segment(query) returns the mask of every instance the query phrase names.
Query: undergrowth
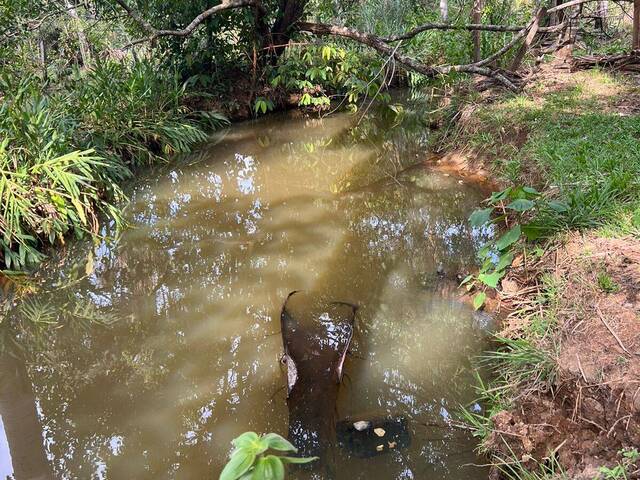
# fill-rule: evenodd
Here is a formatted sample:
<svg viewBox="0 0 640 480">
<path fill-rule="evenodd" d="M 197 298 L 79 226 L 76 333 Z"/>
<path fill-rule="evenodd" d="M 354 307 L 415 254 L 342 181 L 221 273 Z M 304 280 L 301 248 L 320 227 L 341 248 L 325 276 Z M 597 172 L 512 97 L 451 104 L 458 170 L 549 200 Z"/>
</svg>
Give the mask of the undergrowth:
<svg viewBox="0 0 640 480">
<path fill-rule="evenodd" d="M 138 62 L 132 65 L 102 62 L 87 70 L 76 69 L 63 85 L 55 88 L 34 75 L 17 76 L 7 72 L 0 76 L 0 225 L 0 261 L 6 269 L 20 269 L 42 260 L 45 246 L 64 243 L 67 234 L 79 236 L 97 233 L 101 214 L 120 223 L 119 205 L 123 197 L 121 185 L 131 174 L 132 168 L 162 160 L 169 154 L 187 152 L 197 143 L 207 139 L 206 129 L 223 125 L 227 120 L 214 113 L 189 111 L 180 104 L 186 90 L 176 76 L 162 71 L 149 62 Z"/>
<path fill-rule="evenodd" d="M 564 212 L 548 212 L 537 219 L 551 231 L 598 228 L 611 235 L 640 234 L 640 115 L 622 115 L 607 107 L 624 101 L 630 89 L 621 81 L 599 72 L 590 72 L 582 75 L 591 83 L 587 86 L 575 85 L 544 92 L 525 93 L 507 98 L 495 103 L 483 105 L 476 109 L 473 125 L 461 126 L 452 142 L 458 146 L 463 145 L 489 158 L 498 174 L 508 183 L 530 185 L 565 204 L 567 208 Z M 591 84 L 608 93 L 592 92 Z"/>
</svg>

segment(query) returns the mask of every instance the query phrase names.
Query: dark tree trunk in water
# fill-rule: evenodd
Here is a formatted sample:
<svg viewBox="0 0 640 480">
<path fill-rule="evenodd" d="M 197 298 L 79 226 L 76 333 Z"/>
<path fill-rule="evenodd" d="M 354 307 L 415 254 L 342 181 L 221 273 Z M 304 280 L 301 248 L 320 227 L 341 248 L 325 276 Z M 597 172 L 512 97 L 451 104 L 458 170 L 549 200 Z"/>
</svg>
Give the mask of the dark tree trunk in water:
<svg viewBox="0 0 640 480">
<path fill-rule="evenodd" d="M 0 412 L 10 452 L 15 480 L 47 480 L 53 478 L 43 450 L 42 428 L 37 415 L 34 394 L 24 364 L 19 360 L 7 354 L 3 354 L 0 358 Z"/>
</svg>

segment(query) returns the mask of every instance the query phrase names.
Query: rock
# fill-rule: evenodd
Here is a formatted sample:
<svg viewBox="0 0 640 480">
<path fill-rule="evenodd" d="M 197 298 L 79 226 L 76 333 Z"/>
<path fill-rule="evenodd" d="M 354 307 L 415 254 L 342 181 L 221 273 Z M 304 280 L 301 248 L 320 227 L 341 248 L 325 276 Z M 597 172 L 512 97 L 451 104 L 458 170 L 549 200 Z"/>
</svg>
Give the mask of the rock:
<svg viewBox="0 0 640 480">
<path fill-rule="evenodd" d="M 408 427 L 408 423 L 405 417 L 375 416 L 367 417 L 363 415 L 367 420 L 344 419 L 336 423 L 336 434 L 339 446 L 351 455 L 360 458 L 368 458 L 384 454 L 394 449 L 400 450 L 409 447 L 411 439 Z M 355 428 L 364 426 L 368 425 L 362 430 Z M 382 444 L 383 449 L 377 448 Z"/>
<path fill-rule="evenodd" d="M 438 263 L 436 271 L 439 276 L 443 276 L 445 273 L 444 265 L 442 263 Z"/>
<path fill-rule="evenodd" d="M 363 431 L 367 429 L 371 426 L 371 422 L 367 421 L 358 421 L 353 423 L 354 428 L 358 431 Z"/>
</svg>

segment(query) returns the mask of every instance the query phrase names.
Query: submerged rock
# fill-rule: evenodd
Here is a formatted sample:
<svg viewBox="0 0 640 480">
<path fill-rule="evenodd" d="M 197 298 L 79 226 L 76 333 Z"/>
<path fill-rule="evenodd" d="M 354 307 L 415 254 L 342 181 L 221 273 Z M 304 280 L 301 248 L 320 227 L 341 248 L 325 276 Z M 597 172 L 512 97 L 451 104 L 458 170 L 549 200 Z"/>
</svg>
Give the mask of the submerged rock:
<svg viewBox="0 0 640 480">
<path fill-rule="evenodd" d="M 378 417 L 366 421 L 362 420 L 355 422 L 348 420 L 339 421 L 336 427 L 338 445 L 352 455 L 361 458 L 367 458 L 382 454 L 390 450 L 409 447 L 410 443 L 410 436 L 406 418 L 402 417 L 391 418 L 387 417 Z"/>
</svg>

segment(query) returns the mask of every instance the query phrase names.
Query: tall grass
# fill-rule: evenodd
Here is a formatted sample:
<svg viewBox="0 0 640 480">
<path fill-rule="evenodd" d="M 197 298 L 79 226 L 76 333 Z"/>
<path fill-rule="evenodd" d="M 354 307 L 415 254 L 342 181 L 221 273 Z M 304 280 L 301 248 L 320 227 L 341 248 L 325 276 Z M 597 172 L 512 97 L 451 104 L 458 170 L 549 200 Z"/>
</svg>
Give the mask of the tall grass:
<svg viewBox="0 0 640 480">
<path fill-rule="evenodd" d="M 221 126 L 227 120 L 213 113 L 191 111 L 180 104 L 186 90 L 175 76 L 163 72 L 149 62 L 139 62 L 133 65 L 98 63 L 92 69 L 82 72 L 78 70 L 63 84 L 53 89 L 34 75 L 26 75 L 21 79 L 14 75 L 0 74 L 0 260 L 6 269 L 21 269 L 42 259 L 44 246 L 63 243 L 68 234 L 82 235 L 97 233 L 100 213 L 119 221 L 119 203 L 123 197 L 120 185 L 131 175 L 132 168 L 158 161 L 173 153 L 187 152 L 196 144 L 207 139 L 206 128 Z"/>
</svg>

